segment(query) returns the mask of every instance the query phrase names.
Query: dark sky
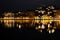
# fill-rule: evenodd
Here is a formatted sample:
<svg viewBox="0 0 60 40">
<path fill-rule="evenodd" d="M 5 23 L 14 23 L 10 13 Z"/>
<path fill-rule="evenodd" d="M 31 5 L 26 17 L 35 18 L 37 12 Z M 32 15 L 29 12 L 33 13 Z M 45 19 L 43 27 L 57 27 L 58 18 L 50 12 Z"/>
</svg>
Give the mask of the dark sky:
<svg viewBox="0 0 60 40">
<path fill-rule="evenodd" d="M 30 8 L 33 9 L 40 6 L 53 5 L 58 6 L 56 7 L 60 8 L 60 0 L 0 0 L 0 10 L 12 10 L 13 11 L 20 10 L 23 9 L 21 10 L 25 9 L 23 10 L 28 9 Z"/>
</svg>

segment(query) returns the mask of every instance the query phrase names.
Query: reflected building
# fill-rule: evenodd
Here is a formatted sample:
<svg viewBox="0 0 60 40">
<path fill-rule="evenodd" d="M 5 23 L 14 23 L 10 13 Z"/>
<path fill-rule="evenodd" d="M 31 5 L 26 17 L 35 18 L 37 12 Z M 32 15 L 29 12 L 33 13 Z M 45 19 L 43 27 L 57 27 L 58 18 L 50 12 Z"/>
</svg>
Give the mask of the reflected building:
<svg viewBox="0 0 60 40">
<path fill-rule="evenodd" d="M 41 31 L 45 29 L 50 33 L 54 33 L 55 31 L 55 29 L 60 29 L 59 25 L 60 27 L 60 11 L 58 10 L 54 10 L 54 7 L 52 6 L 50 7 L 49 5 L 49 7 L 45 9 L 39 8 L 37 10 L 33 11 L 20 12 L 16 13 L 9 12 L 2 14 L 4 16 L 0 18 L 1 24 L 3 21 L 4 26 L 9 28 L 16 27 L 20 29 L 24 27 L 30 28 L 34 28 L 39 31 L 42 32 L 44 31 Z"/>
<path fill-rule="evenodd" d="M 13 27 L 14 27 L 14 22 L 15 24 L 14 17 L 14 13 L 4 13 L 3 21 L 5 26 L 10 27 L 8 28 Z"/>
</svg>

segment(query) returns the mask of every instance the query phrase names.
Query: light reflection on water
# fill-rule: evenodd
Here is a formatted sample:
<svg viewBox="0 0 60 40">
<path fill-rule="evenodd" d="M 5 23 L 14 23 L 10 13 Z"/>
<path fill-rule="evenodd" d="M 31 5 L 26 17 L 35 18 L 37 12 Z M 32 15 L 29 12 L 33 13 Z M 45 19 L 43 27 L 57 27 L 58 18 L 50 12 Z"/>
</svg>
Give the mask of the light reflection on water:
<svg viewBox="0 0 60 40">
<path fill-rule="evenodd" d="M 49 33 L 53 32 L 51 33 L 53 33 L 57 27 L 59 30 L 60 27 L 58 27 L 60 24 L 60 14 L 55 15 L 54 17 L 50 15 L 50 16 L 46 14 L 45 14 L 41 16 L 40 14 L 38 15 L 32 15 L 35 13 L 28 14 L 30 12 L 27 13 L 29 16 L 24 15 L 24 14 L 25 13 L 20 14 L 22 13 L 20 11 L 18 15 L 18 12 L 17 15 L 13 13 L 5 13 L 3 17 L 4 18 L 0 18 L 0 22 L 3 26 L 4 25 L 5 28 L 12 28 L 16 27 L 20 29 L 24 27 L 32 28 L 36 28 L 35 29 L 40 31 L 41 33 L 43 29 L 45 29 L 50 32 Z M 22 14 L 23 14 L 23 16 L 21 16 Z"/>
</svg>

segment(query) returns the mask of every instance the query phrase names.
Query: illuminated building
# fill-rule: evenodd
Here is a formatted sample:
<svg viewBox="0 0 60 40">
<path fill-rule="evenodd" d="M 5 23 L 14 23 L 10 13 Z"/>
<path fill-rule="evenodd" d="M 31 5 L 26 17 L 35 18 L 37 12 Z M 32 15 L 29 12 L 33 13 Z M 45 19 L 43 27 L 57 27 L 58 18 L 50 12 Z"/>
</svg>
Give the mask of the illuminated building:
<svg viewBox="0 0 60 40">
<path fill-rule="evenodd" d="M 36 30 L 40 31 L 41 33 L 43 29 L 46 29 L 49 33 L 54 33 L 55 32 L 55 29 L 59 29 L 60 27 L 57 26 L 60 26 L 60 14 L 59 14 L 60 13 L 59 10 L 54 10 L 54 7 L 53 6 L 50 7 L 50 6 L 48 8 L 46 8 L 46 10 L 43 9 L 41 8 L 38 8 L 39 10 L 35 10 L 36 11 L 18 12 L 18 13 L 12 13 L 12 12 L 4 13 L 4 14 L 2 14 L 3 15 L 3 18 L 0 18 L 0 21 L 5 23 L 4 24 L 6 27 L 11 28 L 11 27 L 14 27 L 14 25 L 17 26 L 19 29 L 25 27 L 24 25 L 26 25 L 26 26 L 31 28 L 32 27 L 33 28 L 34 27 Z M 45 26 L 46 24 L 47 26 Z M 46 29 L 46 27 L 48 28 Z M 50 11 L 50 10 L 52 10 Z M 47 10 L 47 11 L 46 11 Z M 53 10 L 54 10 L 54 11 Z"/>
</svg>

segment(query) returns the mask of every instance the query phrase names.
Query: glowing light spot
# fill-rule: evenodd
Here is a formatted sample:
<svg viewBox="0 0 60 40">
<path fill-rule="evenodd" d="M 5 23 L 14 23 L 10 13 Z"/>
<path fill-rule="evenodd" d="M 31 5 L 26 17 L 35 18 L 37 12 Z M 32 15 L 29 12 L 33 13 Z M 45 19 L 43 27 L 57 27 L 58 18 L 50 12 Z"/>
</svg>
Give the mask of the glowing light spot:
<svg viewBox="0 0 60 40">
<path fill-rule="evenodd" d="M 35 17 L 35 22 L 38 23 L 40 22 L 39 18 L 40 19 L 37 15 L 37 17 Z"/>
<path fill-rule="evenodd" d="M 40 24 L 37 28 L 36 26 L 36 29 L 40 29 L 41 28 Z"/>
<path fill-rule="evenodd" d="M 39 10 L 34 10 L 37 11 Z"/>
<path fill-rule="evenodd" d="M 38 11 L 38 13 L 41 13 L 41 11 Z"/>
<path fill-rule="evenodd" d="M 42 23 L 42 29 L 46 28 L 45 27 Z"/>
<path fill-rule="evenodd" d="M 56 32 L 54 31 L 56 30 L 52 29 L 52 33 Z"/>
<path fill-rule="evenodd" d="M 44 15 L 40 18 L 42 19 L 41 22 L 41 23 L 46 24 L 52 21 L 52 18 L 50 16 Z"/>
<path fill-rule="evenodd" d="M 48 25 L 48 28 L 52 27 L 49 23 Z"/>
<path fill-rule="evenodd" d="M 51 30 L 49 30 L 49 33 L 51 33 Z"/>
<path fill-rule="evenodd" d="M 40 24 L 38 27 L 39 28 L 41 28 Z"/>
<path fill-rule="evenodd" d="M 19 30 L 21 27 L 21 25 L 19 25 Z"/>
</svg>

